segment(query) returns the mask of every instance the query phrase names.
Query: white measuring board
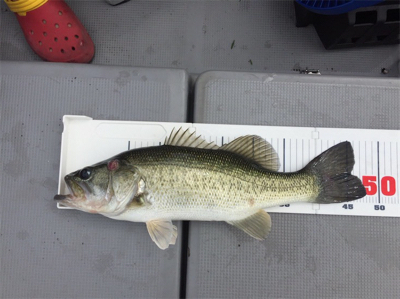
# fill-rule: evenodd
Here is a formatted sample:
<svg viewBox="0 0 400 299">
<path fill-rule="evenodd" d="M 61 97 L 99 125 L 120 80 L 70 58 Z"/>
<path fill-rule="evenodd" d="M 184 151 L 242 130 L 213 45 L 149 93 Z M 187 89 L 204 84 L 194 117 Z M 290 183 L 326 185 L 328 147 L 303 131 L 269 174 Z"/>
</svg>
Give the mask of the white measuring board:
<svg viewBox="0 0 400 299">
<path fill-rule="evenodd" d="M 281 166 L 279 172 L 291 172 L 299 170 L 315 157 L 330 147 L 342 141 L 350 141 L 354 149 L 355 163 L 352 174 L 360 177 L 367 190 L 367 196 L 359 200 L 340 204 L 322 204 L 298 203 L 265 209 L 272 212 L 342 215 L 379 216 L 400 217 L 399 183 L 400 145 L 400 131 L 393 130 L 346 129 L 324 128 L 255 126 L 150 122 L 110 121 L 96 120 L 83 116 L 64 116 L 64 129 L 62 137 L 59 188 L 58 193 L 63 194 L 69 193 L 62 178 L 67 174 L 76 170 L 109 158 L 126 150 L 142 147 L 162 145 L 173 128 L 189 128 L 209 141 L 213 141 L 219 145 L 227 143 L 240 136 L 252 134 L 258 135 L 270 142 L 279 155 Z M 59 205 L 58 208 L 66 208 Z"/>
</svg>

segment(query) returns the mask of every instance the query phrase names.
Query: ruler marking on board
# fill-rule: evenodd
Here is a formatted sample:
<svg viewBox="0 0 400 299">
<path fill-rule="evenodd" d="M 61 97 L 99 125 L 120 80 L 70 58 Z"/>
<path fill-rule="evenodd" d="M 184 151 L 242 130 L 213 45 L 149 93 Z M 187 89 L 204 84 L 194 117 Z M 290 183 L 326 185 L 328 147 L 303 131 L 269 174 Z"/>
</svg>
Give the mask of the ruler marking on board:
<svg viewBox="0 0 400 299">
<path fill-rule="evenodd" d="M 283 172 L 285 172 L 285 164 L 286 158 L 285 143 L 285 138 L 283 138 Z"/>
<path fill-rule="evenodd" d="M 364 162 L 365 168 L 366 174 L 368 170 L 367 157 L 366 151 L 367 147 L 366 140 L 364 143 L 364 151 L 365 149 L 364 155 L 364 159 L 365 157 Z"/>
<path fill-rule="evenodd" d="M 292 157 L 291 153 L 292 139 L 289 139 L 289 155 L 290 159 L 289 168 L 291 172 L 292 170 Z"/>
<path fill-rule="evenodd" d="M 296 139 L 296 152 L 297 150 L 297 137 Z M 297 154 L 296 157 L 296 168 L 298 164 L 297 163 Z"/>
<path fill-rule="evenodd" d="M 378 192 L 378 203 L 381 203 L 380 190 L 381 190 L 380 181 L 380 160 L 379 153 L 380 155 L 379 140 L 377 143 L 377 178 Z"/>
<path fill-rule="evenodd" d="M 359 144 L 361 143 L 359 140 L 358 151 L 359 154 L 358 155 L 359 159 L 361 156 L 361 150 L 360 149 L 361 145 Z M 358 169 L 359 169 L 358 173 L 360 176 L 361 172 L 361 163 L 358 163 Z"/>
<path fill-rule="evenodd" d="M 278 138 L 276 138 L 277 146 L 277 153 L 279 153 L 280 149 L 280 139 Z"/>
<path fill-rule="evenodd" d="M 390 162 L 392 159 L 392 142 L 388 143 L 390 144 Z M 390 163 L 390 173 L 392 174 L 393 173 L 392 170 L 392 163 Z"/>
<path fill-rule="evenodd" d="M 373 174 L 374 170 L 373 155 L 374 150 L 373 149 L 373 142 L 371 142 L 371 169 L 372 167 L 371 171 Z"/>
<path fill-rule="evenodd" d="M 383 154 L 384 152 L 383 159 L 383 172 L 386 173 L 386 142 L 383 142 Z"/>
</svg>

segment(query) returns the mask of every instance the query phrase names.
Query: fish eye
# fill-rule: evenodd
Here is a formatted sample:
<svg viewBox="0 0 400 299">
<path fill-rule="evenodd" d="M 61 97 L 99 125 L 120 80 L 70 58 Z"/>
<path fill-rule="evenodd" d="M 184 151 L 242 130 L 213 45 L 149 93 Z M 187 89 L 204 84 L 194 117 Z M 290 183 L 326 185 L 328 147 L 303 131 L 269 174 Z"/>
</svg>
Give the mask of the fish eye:
<svg viewBox="0 0 400 299">
<path fill-rule="evenodd" d="M 90 169 L 86 168 L 82 169 L 79 173 L 79 178 L 83 180 L 88 180 L 91 176 L 92 173 Z"/>
</svg>

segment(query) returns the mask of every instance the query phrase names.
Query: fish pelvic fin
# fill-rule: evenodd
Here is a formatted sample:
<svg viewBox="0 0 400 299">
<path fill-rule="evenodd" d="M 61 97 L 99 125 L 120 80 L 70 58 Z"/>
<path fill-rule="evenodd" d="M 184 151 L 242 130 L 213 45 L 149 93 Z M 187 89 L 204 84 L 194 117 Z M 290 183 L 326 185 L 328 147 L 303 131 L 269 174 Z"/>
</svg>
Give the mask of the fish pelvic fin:
<svg viewBox="0 0 400 299">
<path fill-rule="evenodd" d="M 310 173 L 317 177 L 320 191 L 314 202 L 324 204 L 345 202 L 359 199 L 366 196 L 366 191 L 361 181 L 358 177 L 351 174 L 351 172 L 355 163 L 353 149 L 350 142 L 346 141 L 347 142 L 342 142 L 330 148 L 312 160 L 302 171 Z"/>
<path fill-rule="evenodd" d="M 231 142 L 224 145 L 220 147 L 220 150 L 230 151 L 240 155 L 256 162 L 265 168 L 272 171 L 276 171 L 280 168 L 280 164 L 278 155 L 270 143 L 258 136 L 254 135 L 246 135 L 248 136 L 243 136 L 236 139 Z"/>
<path fill-rule="evenodd" d="M 164 250 L 168 248 L 170 244 L 174 245 L 176 241 L 178 233 L 177 232 L 177 226 L 173 225 L 171 220 L 154 220 L 146 222 L 146 224 L 149 234 L 151 238 L 156 244 L 160 249 Z"/>
<path fill-rule="evenodd" d="M 260 240 L 264 240 L 267 236 L 271 229 L 271 219 L 269 214 L 263 210 L 259 210 L 258 212 L 252 215 L 240 220 L 226 222 L 240 229 L 254 238 Z"/>
</svg>

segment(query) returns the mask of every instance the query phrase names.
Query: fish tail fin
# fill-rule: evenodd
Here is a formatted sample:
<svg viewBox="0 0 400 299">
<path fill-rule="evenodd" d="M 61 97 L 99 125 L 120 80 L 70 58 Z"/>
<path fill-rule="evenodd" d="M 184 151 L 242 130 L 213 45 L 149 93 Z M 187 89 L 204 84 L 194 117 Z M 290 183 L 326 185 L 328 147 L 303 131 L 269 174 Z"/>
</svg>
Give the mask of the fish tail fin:
<svg viewBox="0 0 400 299">
<path fill-rule="evenodd" d="M 366 196 L 366 191 L 361 181 L 357 176 L 351 175 L 351 172 L 355 163 L 353 149 L 350 142 L 346 141 L 347 142 L 342 142 L 330 148 L 312 160 L 304 169 L 305 172 L 311 173 L 317 177 L 319 182 L 320 192 L 319 194 L 313 202 L 325 204 L 330 203 L 337 203 L 355 200 Z"/>
</svg>

